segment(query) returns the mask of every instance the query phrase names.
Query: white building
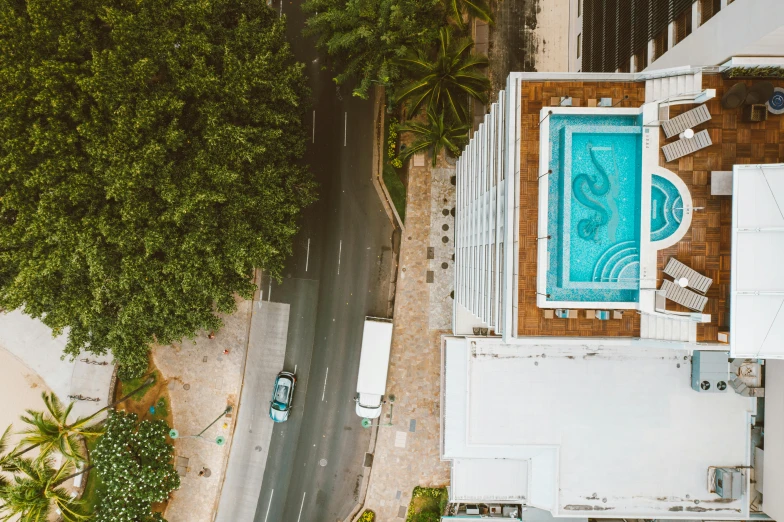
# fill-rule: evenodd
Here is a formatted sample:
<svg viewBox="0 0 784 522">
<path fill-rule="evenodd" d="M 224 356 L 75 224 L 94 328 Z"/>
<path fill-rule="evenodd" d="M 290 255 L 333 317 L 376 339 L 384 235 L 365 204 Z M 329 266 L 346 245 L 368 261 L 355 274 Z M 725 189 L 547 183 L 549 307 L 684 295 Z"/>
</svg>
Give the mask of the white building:
<svg viewBox="0 0 784 522">
<path fill-rule="evenodd" d="M 451 462 L 453 515 L 461 517 L 516 513 L 517 518 L 539 520 L 542 516 L 575 518 L 733 520 L 784 518 L 784 380 L 784 305 L 784 160 L 780 116 L 770 113 L 766 122 L 746 123 L 740 111 L 724 109 L 719 99 L 736 80 L 728 80 L 713 66 L 679 68 L 651 73 L 514 73 L 457 163 L 455 298 L 452 336 L 444 337 L 442 367 L 442 458 Z M 710 137 L 711 144 L 667 163 L 660 147 L 677 139 L 663 136 L 662 122 L 703 103 L 712 116 L 693 129 Z M 659 289 L 669 277 L 661 272 L 672 257 L 713 281 L 703 293 L 692 290 L 696 280 L 672 281 L 699 298 L 691 312 L 676 304 L 676 295 Z M 748 57 L 741 63 L 759 66 L 768 59 Z"/>
</svg>

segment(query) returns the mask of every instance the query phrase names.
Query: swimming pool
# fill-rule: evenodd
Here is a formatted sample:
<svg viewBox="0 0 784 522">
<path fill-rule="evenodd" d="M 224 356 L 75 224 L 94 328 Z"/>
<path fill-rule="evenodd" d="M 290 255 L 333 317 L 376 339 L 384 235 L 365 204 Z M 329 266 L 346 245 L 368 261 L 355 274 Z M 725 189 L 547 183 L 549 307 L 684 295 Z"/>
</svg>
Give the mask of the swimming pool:
<svg viewBox="0 0 784 522">
<path fill-rule="evenodd" d="M 651 181 L 651 241 L 660 241 L 672 236 L 679 228 L 683 218 L 684 204 L 679 190 L 672 182 L 661 176 L 653 174 Z"/>
<path fill-rule="evenodd" d="M 549 117 L 550 154 L 547 215 L 548 247 L 547 292 L 549 301 L 636 302 L 639 294 L 640 267 L 641 165 L 642 127 L 640 115 L 611 115 L 555 114 Z"/>
</svg>

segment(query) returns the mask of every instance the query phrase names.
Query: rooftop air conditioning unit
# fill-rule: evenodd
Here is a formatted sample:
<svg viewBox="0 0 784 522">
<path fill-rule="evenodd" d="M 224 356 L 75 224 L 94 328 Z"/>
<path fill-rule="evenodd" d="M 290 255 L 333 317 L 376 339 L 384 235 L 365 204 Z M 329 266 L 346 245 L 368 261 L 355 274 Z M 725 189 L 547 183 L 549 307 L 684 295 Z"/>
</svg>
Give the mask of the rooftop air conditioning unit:
<svg viewBox="0 0 784 522">
<path fill-rule="evenodd" d="M 729 375 L 729 356 L 728 352 L 716 351 L 694 351 L 692 357 L 692 387 L 695 391 L 702 392 L 722 392 L 728 389 Z"/>
<path fill-rule="evenodd" d="M 714 486 L 717 494 L 724 499 L 739 500 L 742 496 L 743 473 L 738 469 L 734 468 L 715 468 L 715 481 Z"/>
<path fill-rule="evenodd" d="M 479 515 L 480 513 L 479 506 L 474 504 L 467 504 L 466 507 L 466 514 L 469 515 Z"/>
</svg>

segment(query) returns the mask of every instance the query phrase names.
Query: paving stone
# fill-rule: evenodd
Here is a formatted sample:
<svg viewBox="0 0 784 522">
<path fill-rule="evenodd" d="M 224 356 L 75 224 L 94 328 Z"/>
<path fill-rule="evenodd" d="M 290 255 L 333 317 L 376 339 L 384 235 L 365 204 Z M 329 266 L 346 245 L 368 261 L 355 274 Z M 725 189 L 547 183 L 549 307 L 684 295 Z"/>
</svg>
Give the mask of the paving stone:
<svg viewBox="0 0 784 522">
<path fill-rule="evenodd" d="M 395 320 L 387 392 L 396 396 L 391 421 L 394 428 L 379 430 L 365 508 L 375 510 L 378 522 L 388 522 L 404 517 L 415 486 L 441 487 L 449 483 L 449 465 L 440 460 L 440 357 L 441 335 L 447 333 L 451 325 L 451 291 L 454 217 L 450 214 L 454 203 L 454 186 L 450 181 L 455 169 L 435 168 L 432 182 L 429 160 L 425 168 L 412 168 L 409 178 L 405 233 L 402 237 L 394 316 Z M 423 254 L 430 246 L 434 249 L 433 260 L 428 260 Z M 398 433 L 406 437 L 404 447 L 397 447 Z M 427 271 L 433 272 L 433 284 L 426 284 Z M 441 268 L 442 261 L 451 265 L 447 271 Z M 449 224 L 450 231 L 442 231 L 442 224 Z M 445 208 L 450 210 L 449 216 L 442 215 Z M 397 499 L 393 502 L 387 501 L 393 494 Z M 415 431 L 409 431 L 415 418 Z M 440 241 L 446 233 L 448 243 Z M 385 414 L 390 412 L 387 404 Z"/>
</svg>

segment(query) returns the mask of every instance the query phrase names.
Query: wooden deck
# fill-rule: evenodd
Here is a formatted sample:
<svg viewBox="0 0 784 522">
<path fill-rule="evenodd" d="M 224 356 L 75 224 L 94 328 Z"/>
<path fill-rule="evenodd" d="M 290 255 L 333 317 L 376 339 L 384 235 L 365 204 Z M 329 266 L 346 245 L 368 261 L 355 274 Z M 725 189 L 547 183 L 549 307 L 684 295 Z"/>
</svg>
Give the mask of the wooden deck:
<svg viewBox="0 0 784 522">
<path fill-rule="evenodd" d="M 694 130 L 708 130 L 714 145 L 668 164 L 660 152 L 660 164 L 680 176 L 691 192 L 694 206 L 705 208 L 694 212 L 691 228 L 680 242 L 658 253 L 658 283 L 663 279 L 663 267 L 672 256 L 714 280 L 705 312 L 711 314 L 711 323 L 698 326 L 698 341 L 716 341 L 718 332 L 729 328 L 729 290 L 731 239 L 731 214 L 732 202 L 730 196 L 710 196 L 710 171 L 731 170 L 734 164 L 763 163 L 776 163 L 784 161 L 784 145 L 780 138 L 784 133 L 784 116 L 769 115 L 769 120 L 761 123 L 744 123 L 740 121 L 740 110 L 724 111 L 719 102 L 725 90 L 737 82 L 726 80 L 718 75 L 704 75 L 703 87 L 717 89 L 717 96 L 707 104 L 712 116 L 710 121 L 699 126 Z M 623 319 L 602 321 L 585 318 L 585 311 L 580 309 L 578 319 L 544 319 L 544 310 L 536 307 L 538 181 L 539 169 L 539 110 L 551 104 L 551 99 L 569 95 L 583 107 L 588 100 L 611 96 L 618 107 L 640 107 L 645 101 L 644 83 L 620 82 L 523 82 L 521 89 L 522 106 L 521 123 L 520 244 L 518 334 L 526 336 L 639 336 L 639 314 L 633 311 L 625 311 Z M 690 109 L 695 105 L 680 105 L 671 107 L 671 117 Z M 660 130 L 660 144 L 673 142 L 677 137 L 665 141 L 664 133 Z M 685 310 L 669 302 L 668 309 Z M 784 81 L 776 81 L 775 85 L 784 87 Z"/>
</svg>

